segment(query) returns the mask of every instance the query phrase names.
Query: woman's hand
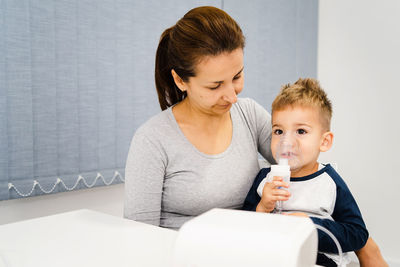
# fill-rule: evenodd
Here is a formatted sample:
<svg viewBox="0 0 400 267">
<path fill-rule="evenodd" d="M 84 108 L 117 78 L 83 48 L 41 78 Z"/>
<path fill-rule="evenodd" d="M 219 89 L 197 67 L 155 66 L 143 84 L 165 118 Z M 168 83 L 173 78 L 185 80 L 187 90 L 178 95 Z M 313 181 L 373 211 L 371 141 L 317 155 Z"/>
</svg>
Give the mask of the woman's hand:
<svg viewBox="0 0 400 267">
<path fill-rule="evenodd" d="M 283 181 L 282 177 L 273 177 L 273 181 L 271 182 L 267 182 L 264 187 L 263 190 L 262 197 L 259 203 L 256 208 L 257 213 L 258 212 L 272 212 L 275 207 L 276 202 L 279 201 L 286 201 L 289 199 L 290 195 L 289 191 L 288 191 L 284 189 L 280 189 L 281 187 L 288 188 L 289 188 L 289 184 Z"/>
</svg>

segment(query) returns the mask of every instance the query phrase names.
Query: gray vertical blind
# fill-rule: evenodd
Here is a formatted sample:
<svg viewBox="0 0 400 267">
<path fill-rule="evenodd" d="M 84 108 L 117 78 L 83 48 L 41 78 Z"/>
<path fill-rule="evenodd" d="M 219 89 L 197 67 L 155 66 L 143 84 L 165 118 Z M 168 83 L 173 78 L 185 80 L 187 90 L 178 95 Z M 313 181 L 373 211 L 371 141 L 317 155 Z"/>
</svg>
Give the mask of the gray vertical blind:
<svg viewBox="0 0 400 267">
<path fill-rule="evenodd" d="M 86 0 L 0 0 L 0 200 L 31 196 L 123 182 L 125 162 L 130 142 L 136 128 L 160 110 L 154 84 L 154 57 L 159 38 L 163 30 L 172 25 L 190 9 L 196 6 L 209 5 L 223 8 L 239 22 L 247 38 L 247 46 L 245 51 L 246 81 L 243 95 L 252 97 L 267 108 L 282 83 L 292 82 L 300 75 L 316 76 L 317 1 L 255 1 L 247 5 L 238 0 L 212 1 L 176 0 L 172 1 Z"/>
<path fill-rule="evenodd" d="M 224 0 L 224 8 L 240 25 L 246 37 L 245 60 L 245 86 L 242 95 L 252 97 L 270 111 L 271 104 L 283 84 L 292 83 L 300 77 L 316 77 L 317 69 L 317 42 L 318 20 L 318 1 L 312 0 L 289 0 L 281 1 L 267 0 L 253 0 L 246 5 L 241 0 Z"/>
</svg>

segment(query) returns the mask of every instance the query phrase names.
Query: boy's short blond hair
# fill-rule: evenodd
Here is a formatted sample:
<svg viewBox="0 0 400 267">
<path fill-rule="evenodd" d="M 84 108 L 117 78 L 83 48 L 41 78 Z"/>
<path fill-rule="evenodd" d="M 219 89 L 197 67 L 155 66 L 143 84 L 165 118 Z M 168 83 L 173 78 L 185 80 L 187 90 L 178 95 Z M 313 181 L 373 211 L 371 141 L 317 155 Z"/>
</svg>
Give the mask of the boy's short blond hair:
<svg viewBox="0 0 400 267">
<path fill-rule="evenodd" d="M 324 129 L 328 131 L 330 130 L 330 123 L 332 115 L 332 105 L 325 92 L 320 86 L 319 82 L 315 79 L 311 78 L 306 78 L 304 79 L 300 78 L 293 84 L 289 84 L 282 86 L 280 92 L 273 102 L 272 105 L 272 114 L 276 111 L 282 110 L 288 107 L 300 106 L 305 107 L 311 107 L 319 109 L 320 114 L 321 124 Z"/>
</svg>

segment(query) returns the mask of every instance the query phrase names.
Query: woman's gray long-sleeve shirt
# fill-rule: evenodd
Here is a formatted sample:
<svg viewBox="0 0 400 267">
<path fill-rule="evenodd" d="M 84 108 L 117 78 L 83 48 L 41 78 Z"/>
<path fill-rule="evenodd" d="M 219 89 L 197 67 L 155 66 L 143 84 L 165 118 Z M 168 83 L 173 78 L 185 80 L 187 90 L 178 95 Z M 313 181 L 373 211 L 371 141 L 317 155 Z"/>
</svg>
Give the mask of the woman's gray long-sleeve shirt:
<svg viewBox="0 0 400 267">
<path fill-rule="evenodd" d="M 271 118 L 269 113 L 252 99 L 246 98 L 239 98 L 230 111 L 233 127 L 232 142 L 224 152 L 214 155 L 209 155 L 201 152 L 188 141 L 179 127 L 172 112 L 172 108 L 167 109 L 150 119 L 137 130 L 132 140 L 127 160 L 125 174 L 125 193 L 124 214 L 126 218 L 168 228 L 178 229 L 184 222 L 213 208 L 221 208 L 238 209 L 242 207 L 245 198 L 259 169 L 258 151 L 271 163 L 272 158 L 270 150 L 271 130 Z"/>
</svg>

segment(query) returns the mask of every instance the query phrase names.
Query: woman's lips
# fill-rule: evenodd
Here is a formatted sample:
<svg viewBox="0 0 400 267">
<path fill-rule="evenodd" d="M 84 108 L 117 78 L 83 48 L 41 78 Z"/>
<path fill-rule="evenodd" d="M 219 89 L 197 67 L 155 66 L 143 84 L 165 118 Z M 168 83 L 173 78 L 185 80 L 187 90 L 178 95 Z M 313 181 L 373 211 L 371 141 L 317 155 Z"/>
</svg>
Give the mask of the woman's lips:
<svg viewBox="0 0 400 267">
<path fill-rule="evenodd" d="M 226 109 L 230 107 L 231 106 L 230 102 L 229 104 L 221 105 L 218 106 L 222 108 L 222 109 Z"/>
</svg>

